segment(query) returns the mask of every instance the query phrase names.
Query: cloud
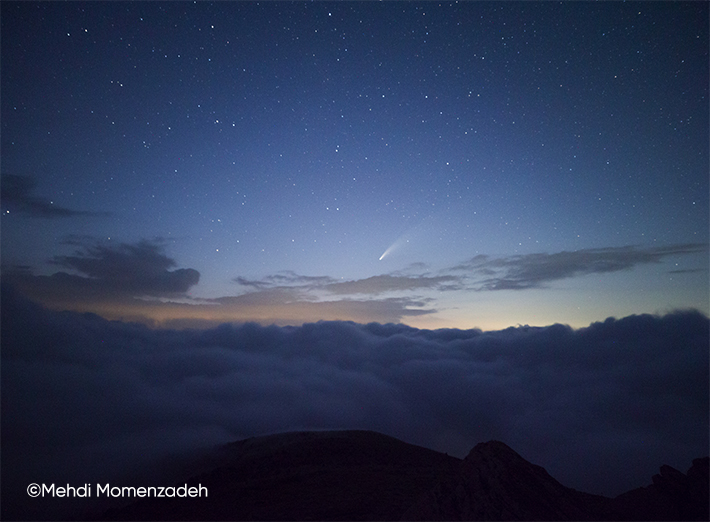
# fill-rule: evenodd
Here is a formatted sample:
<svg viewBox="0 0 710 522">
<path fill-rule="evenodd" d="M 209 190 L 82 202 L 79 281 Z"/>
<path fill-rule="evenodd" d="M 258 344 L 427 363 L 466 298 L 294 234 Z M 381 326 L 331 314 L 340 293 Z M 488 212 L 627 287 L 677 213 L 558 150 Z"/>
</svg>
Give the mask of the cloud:
<svg viewBox="0 0 710 522">
<path fill-rule="evenodd" d="M 255 280 L 238 277 L 233 280 L 251 291 L 242 294 L 206 299 L 194 299 L 185 293 L 199 281 L 200 273 L 193 269 L 175 269 L 177 262 L 165 254 L 163 240 L 143 240 L 136 243 L 107 244 L 84 236 L 71 236 L 64 242 L 77 248 L 74 254 L 53 257 L 51 263 L 64 269 L 50 276 L 33 275 L 29 267 L 4 267 L 3 279 L 11 283 L 24 294 L 52 308 L 98 313 L 104 318 L 139 322 L 155 327 L 171 326 L 181 328 L 193 327 L 208 328 L 224 322 L 246 322 L 255 321 L 265 324 L 301 324 L 317 318 L 328 320 L 352 320 L 365 323 L 374 321 L 399 322 L 404 318 L 432 314 L 438 310 L 430 306 L 433 299 L 411 296 L 372 298 L 377 294 L 387 291 L 434 287 L 448 283 L 453 278 L 398 277 L 384 276 L 357 282 L 342 283 L 328 276 L 307 276 L 288 271 Z M 369 293 L 365 299 L 356 299 L 353 294 Z M 342 291 L 350 285 L 353 292 Z"/>
<path fill-rule="evenodd" d="M 88 277 L 93 283 L 112 290 L 133 293 L 160 294 L 183 293 L 199 282 L 199 272 L 193 269 L 181 269 L 170 271 L 168 269 L 176 266 L 176 262 L 163 253 L 163 246 L 160 242 L 143 240 L 135 244 L 124 243 L 108 246 L 98 244 L 88 245 L 72 256 L 55 256 L 53 264 L 76 270 Z"/>
<path fill-rule="evenodd" d="M 640 265 L 658 263 L 667 257 L 702 253 L 707 252 L 708 245 L 698 243 L 646 248 L 635 246 L 612 247 L 552 253 L 537 253 L 496 258 L 485 255 L 478 255 L 466 262 L 440 271 L 439 275 L 432 276 L 425 273 L 406 273 L 401 271 L 348 281 L 342 281 L 326 276 L 303 276 L 289 271 L 255 280 L 238 277 L 233 280 L 241 285 L 258 290 L 282 288 L 299 288 L 305 291 L 322 291 L 336 295 L 377 295 L 389 292 L 476 290 L 481 291 L 504 290 L 520 290 L 543 287 L 548 283 L 563 279 L 628 270 Z M 425 271 L 428 266 L 416 262 L 408 267 L 409 271 Z M 670 272 L 672 273 L 691 272 L 691 270 Z"/>
<path fill-rule="evenodd" d="M 430 277 L 425 275 L 381 275 L 358 280 L 341 281 L 328 276 L 303 276 L 290 270 L 258 279 L 235 277 L 233 281 L 252 290 L 245 294 L 214 299 L 223 308 L 219 315 L 226 320 L 240 321 L 245 319 L 262 322 L 281 324 L 298 324 L 312 320 L 316 317 L 322 320 L 350 320 L 358 322 L 400 322 L 403 318 L 436 313 L 436 309 L 430 307 L 434 298 L 417 296 L 377 297 L 382 294 L 389 293 L 437 290 L 442 291 L 462 288 L 460 277 L 447 275 Z"/>
<path fill-rule="evenodd" d="M 304 288 L 316 288 L 337 281 L 329 276 L 308 276 L 300 275 L 292 271 L 284 271 L 277 274 L 268 275 L 259 280 L 249 279 L 239 276 L 232 280 L 243 286 L 250 287 L 259 290 L 280 287 L 290 287 L 294 286 Z"/>
<path fill-rule="evenodd" d="M 153 306 L 148 302 L 130 305 L 131 315 L 127 315 L 124 310 L 100 310 L 101 316 L 138 321 L 154 327 L 191 328 L 210 328 L 225 322 L 240 323 L 251 322 L 280 325 L 298 325 L 312 321 L 315 316 L 323 320 L 346 320 L 364 323 L 375 321 L 400 322 L 406 318 L 436 313 L 436 309 L 431 307 L 431 299 L 419 299 L 408 297 L 395 297 L 379 299 L 354 299 L 346 298 L 323 301 L 300 295 L 299 291 L 279 288 L 207 300 L 193 300 L 190 304 L 176 300 L 164 301 Z"/>
<path fill-rule="evenodd" d="M 209 330 L 153 330 L 139 325 L 107 321 L 95 315 L 48 311 L 33 304 L 2 285 L 2 418 L 4 510 L 15 498 L 27 500 L 24 488 L 30 482 L 104 483 L 135 469 L 153 469 L 153 460 L 172 452 L 275 432 L 308 429 L 371 429 L 461 457 L 478 442 L 494 439 L 503 440 L 530 461 L 545 466 L 553 476 L 576 489 L 613 495 L 648 482 L 663 462 L 685 471 L 692 459 L 708 453 L 708 351 L 710 320 L 697 311 L 676 312 L 662 317 L 646 315 L 607 320 L 576 331 L 564 325 L 510 328 L 502 331 L 458 330 L 420 330 L 402 325 L 332 321 L 286 327 L 225 324 Z"/>
<path fill-rule="evenodd" d="M 36 276 L 25 270 L 5 270 L 3 280 L 12 283 L 26 295 L 54 309 L 71 310 L 96 313 L 107 319 L 139 322 L 154 327 L 195 328 L 209 328 L 225 322 L 258 322 L 262 324 L 295 325 L 313 321 L 315 317 L 324 320 L 348 320 L 364 323 L 376 321 L 397 323 L 407 318 L 437 313 L 437 309 L 432 306 L 434 299 L 412 296 L 356 299 L 346 296 L 322 300 L 300 288 L 282 287 L 266 288 L 237 295 L 206 299 L 198 299 L 186 295 L 154 296 L 126 292 L 118 289 L 112 284 L 100 284 L 89 278 L 60 272 L 50 276 Z"/>
<path fill-rule="evenodd" d="M 105 216 L 109 213 L 75 210 L 55 205 L 50 201 L 32 195 L 36 186 L 36 181 L 30 176 L 3 174 L 0 186 L 0 198 L 4 207 L 9 211 L 21 213 L 32 217 L 45 218 L 90 217 Z"/>
<path fill-rule="evenodd" d="M 558 280 L 592 274 L 608 273 L 631 269 L 640 265 L 658 263 L 666 257 L 707 252 L 708 244 L 679 244 L 662 247 L 643 248 L 635 246 L 612 247 L 595 249 L 584 249 L 570 252 L 566 251 L 551 254 L 545 253 L 538 253 L 497 258 L 480 255 L 463 264 L 450 268 L 452 272 L 463 271 L 475 276 L 485 276 L 476 282 L 476 290 L 520 290 L 543 287 L 547 283 Z"/>
<path fill-rule="evenodd" d="M 323 289 L 331 293 L 342 295 L 362 294 L 375 295 L 388 292 L 420 290 L 424 289 L 444 291 L 461 289 L 460 277 L 448 275 L 431 277 L 419 275 L 399 276 L 385 274 L 358 280 L 332 283 L 323 286 Z"/>
<path fill-rule="evenodd" d="M 109 245 L 81 238 L 72 238 L 69 243 L 79 247 L 73 255 L 55 256 L 50 262 L 70 271 L 60 271 L 50 276 L 37 276 L 27 269 L 4 269 L 3 279 L 13 283 L 27 295 L 53 307 L 97 311 L 92 308 L 100 303 L 127 306 L 137 298 L 148 296 L 181 296 L 199 281 L 200 273 L 193 269 L 169 270 L 176 266 L 176 262 L 164 254 L 164 243 L 159 240 L 150 241 L 144 240 L 134 244 L 124 243 Z"/>
<path fill-rule="evenodd" d="M 436 276 L 432 277 L 423 275 L 387 274 L 373 276 L 368 278 L 348 281 L 341 281 L 328 276 L 304 276 L 291 271 L 287 271 L 277 274 L 269 275 L 257 280 L 249 279 L 242 277 L 237 277 L 233 280 L 243 286 L 258 290 L 282 288 L 299 288 L 305 290 L 322 290 L 331 294 L 342 295 L 355 295 L 359 294 L 376 295 L 389 292 L 408 291 L 425 289 L 446 290 L 461 289 L 461 277 L 450 275 Z"/>
</svg>

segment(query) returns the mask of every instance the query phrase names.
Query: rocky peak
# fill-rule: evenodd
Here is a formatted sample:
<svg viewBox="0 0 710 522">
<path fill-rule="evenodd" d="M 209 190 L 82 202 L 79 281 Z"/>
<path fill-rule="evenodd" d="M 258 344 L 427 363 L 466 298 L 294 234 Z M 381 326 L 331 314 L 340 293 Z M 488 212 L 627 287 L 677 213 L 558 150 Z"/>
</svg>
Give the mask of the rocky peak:
<svg viewBox="0 0 710 522">
<path fill-rule="evenodd" d="M 618 496 L 613 501 L 615 510 L 620 520 L 710 520 L 708 497 L 709 483 L 709 457 L 693 459 L 693 464 L 686 475 L 669 465 L 661 465 L 659 474 L 653 476 L 651 485 L 635 489 Z"/>
<path fill-rule="evenodd" d="M 599 518 L 598 513 L 591 513 L 591 506 L 597 498 L 593 495 L 581 493 L 560 484 L 541 467 L 530 463 L 501 441 L 491 441 L 476 445 L 461 464 L 459 474 L 455 479 L 441 482 L 405 514 L 404 518 L 427 520 L 584 520 Z"/>
</svg>

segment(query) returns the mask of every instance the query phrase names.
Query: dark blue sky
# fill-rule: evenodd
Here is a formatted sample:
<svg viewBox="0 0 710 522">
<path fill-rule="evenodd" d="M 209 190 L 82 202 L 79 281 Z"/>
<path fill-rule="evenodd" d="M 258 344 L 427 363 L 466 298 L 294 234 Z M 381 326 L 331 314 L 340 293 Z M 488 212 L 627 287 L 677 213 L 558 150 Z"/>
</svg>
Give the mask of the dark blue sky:
<svg viewBox="0 0 710 522">
<path fill-rule="evenodd" d="M 110 318 L 137 319 L 162 325 L 254 320 L 264 323 L 293 324 L 324 319 L 407 323 L 419 327 L 499 328 L 520 323 L 585 325 L 606 317 L 693 307 L 708 314 L 708 6 L 705 2 L 639 3 L 373 3 L 128 2 L 90 3 L 2 2 L 2 272 L 30 297 L 53 307 L 94 311 Z"/>
</svg>

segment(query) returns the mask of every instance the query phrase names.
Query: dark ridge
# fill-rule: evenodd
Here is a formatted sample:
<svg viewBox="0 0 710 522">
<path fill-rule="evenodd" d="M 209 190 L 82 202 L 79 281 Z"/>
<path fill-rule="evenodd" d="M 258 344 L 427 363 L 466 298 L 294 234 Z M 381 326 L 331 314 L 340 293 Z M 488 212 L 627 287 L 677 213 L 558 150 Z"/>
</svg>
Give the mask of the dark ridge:
<svg viewBox="0 0 710 522">
<path fill-rule="evenodd" d="M 709 457 L 694 459 L 691 467 L 686 474 L 666 465 L 661 466 L 659 474 L 652 476 L 652 485 L 635 489 L 618 496 L 614 499 L 616 510 L 621 520 L 710 520 L 710 509 L 709 502 L 710 480 Z"/>
<path fill-rule="evenodd" d="M 122 508 L 109 510 L 101 518 L 106 520 L 396 520 L 416 499 L 434 486 L 440 478 L 456 472 L 461 460 L 432 450 L 405 443 L 397 439 L 370 431 L 329 431 L 325 432 L 297 432 L 248 439 L 222 446 L 213 456 L 201 462 L 200 468 L 212 468 L 186 480 L 188 485 L 201 484 L 209 489 L 209 497 L 192 499 L 144 499 Z"/>
<path fill-rule="evenodd" d="M 547 473 L 544 468 L 530 463 L 502 442 L 492 441 L 476 445 L 464 460 L 457 475 L 439 483 L 404 514 L 403 519 L 412 520 L 596 520 L 614 518 L 609 498 L 580 492 L 564 486 Z"/>
<path fill-rule="evenodd" d="M 585 493 L 563 486 L 541 467 L 530 463 L 502 442 L 491 441 L 476 445 L 462 463 L 458 474 L 441 481 L 403 515 L 402 520 L 708 520 L 708 458 L 696 459 L 686 475 L 668 466 L 661 466 L 661 475 L 655 475 L 651 486 L 630 491 L 612 499 L 607 497 Z"/>
<path fill-rule="evenodd" d="M 295 432 L 247 439 L 225 445 L 193 465 L 191 478 L 179 481 L 174 485 L 205 486 L 210 494 L 207 498 L 141 499 L 123 507 L 109 509 L 97 518 L 104 520 L 708 520 L 708 458 L 696 459 L 686 475 L 666 465 L 652 479 L 652 484 L 612 498 L 580 492 L 562 485 L 540 466 L 530 463 L 502 442 L 492 441 L 476 445 L 464 460 L 403 442 L 397 439 L 371 431 L 324 431 L 320 432 Z"/>
</svg>

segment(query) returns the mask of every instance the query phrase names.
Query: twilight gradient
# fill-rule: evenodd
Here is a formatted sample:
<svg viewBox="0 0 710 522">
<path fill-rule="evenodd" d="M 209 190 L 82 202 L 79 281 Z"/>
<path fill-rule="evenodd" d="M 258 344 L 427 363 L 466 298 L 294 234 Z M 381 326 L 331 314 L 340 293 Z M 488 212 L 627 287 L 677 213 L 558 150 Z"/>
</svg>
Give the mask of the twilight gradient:
<svg viewBox="0 0 710 522">
<path fill-rule="evenodd" d="M 606 317 L 694 308 L 708 314 L 708 7 L 706 3 L 633 3 L 371 2 L 64 3 L 2 2 L 2 276 L 32 298 L 54 308 L 91 311 L 113 319 L 135 320 L 157 326 L 210 326 L 225 321 L 294 324 L 324 319 L 405 323 L 417 327 L 501 328 L 511 325 L 565 323 L 579 328 Z"/>
</svg>

